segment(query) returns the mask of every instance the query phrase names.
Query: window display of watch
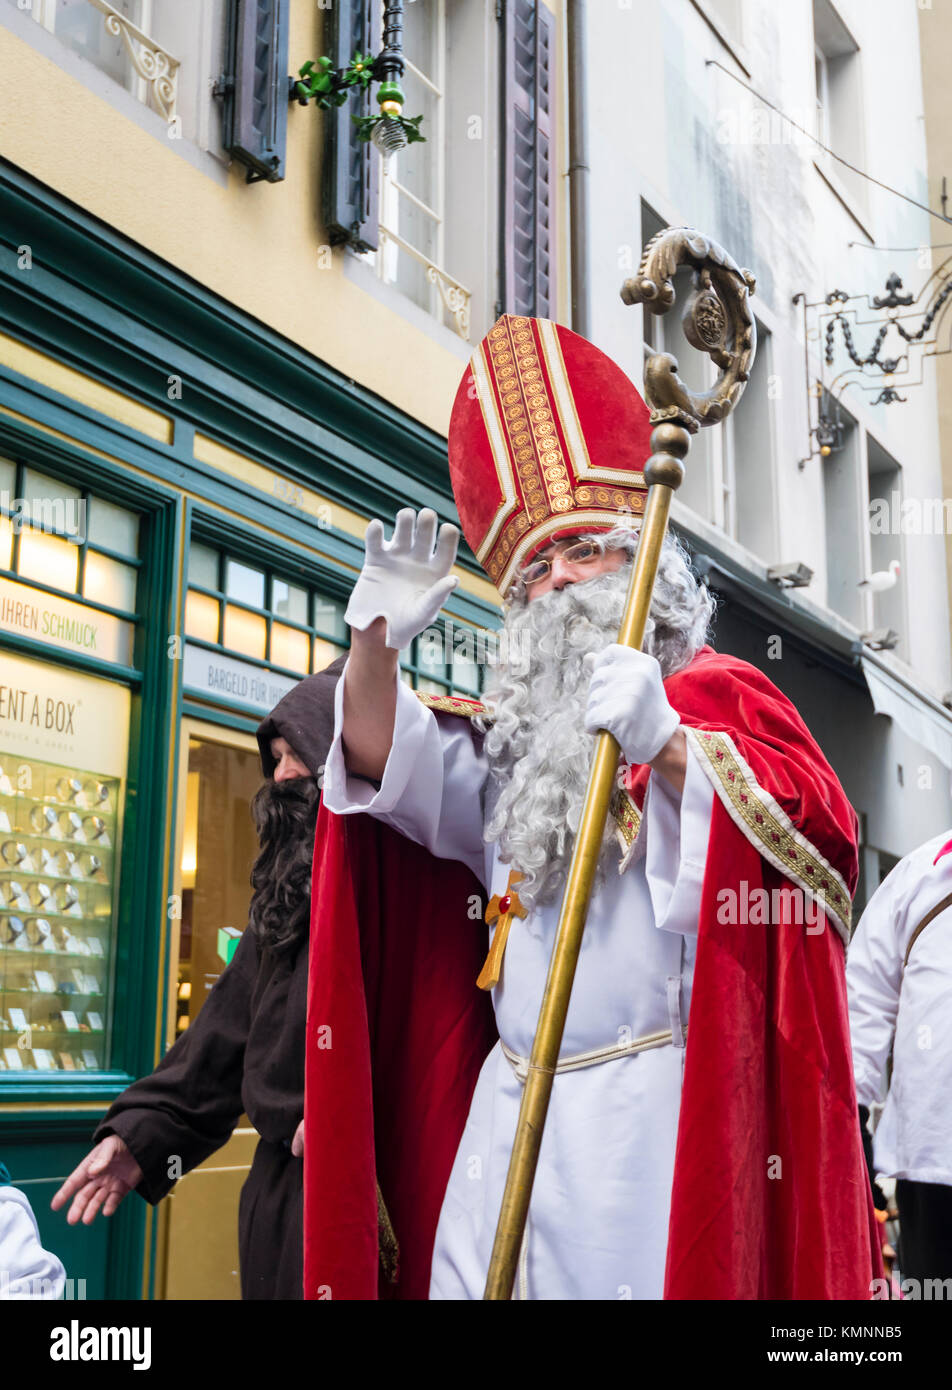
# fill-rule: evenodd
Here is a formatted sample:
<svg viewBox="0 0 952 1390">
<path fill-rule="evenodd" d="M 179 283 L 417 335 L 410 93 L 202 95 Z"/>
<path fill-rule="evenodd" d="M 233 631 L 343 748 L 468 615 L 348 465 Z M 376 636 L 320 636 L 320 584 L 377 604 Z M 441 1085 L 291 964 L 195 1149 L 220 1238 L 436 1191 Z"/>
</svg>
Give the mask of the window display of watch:
<svg viewBox="0 0 952 1390">
<path fill-rule="evenodd" d="M 111 963 L 114 947 L 120 779 L 17 756 L 15 786 L 8 761 L 0 751 L 0 1057 L 12 1046 L 20 1064 L 16 1071 L 91 1071 L 101 1068 L 108 1053 Z M 32 1048 L 21 1049 L 8 1023 L 12 1008 L 36 1037 Z"/>
<path fill-rule="evenodd" d="M 57 813 L 51 806 L 37 805 L 30 810 L 30 826 L 36 834 L 52 838 L 62 838 L 62 833 L 58 824 Z"/>
</svg>

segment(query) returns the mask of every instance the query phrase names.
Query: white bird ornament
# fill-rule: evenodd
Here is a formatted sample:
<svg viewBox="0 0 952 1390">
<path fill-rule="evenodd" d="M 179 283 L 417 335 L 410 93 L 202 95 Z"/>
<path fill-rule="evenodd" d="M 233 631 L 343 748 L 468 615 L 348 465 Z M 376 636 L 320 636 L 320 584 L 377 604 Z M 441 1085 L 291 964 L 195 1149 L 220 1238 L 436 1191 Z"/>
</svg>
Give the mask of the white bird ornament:
<svg viewBox="0 0 952 1390">
<path fill-rule="evenodd" d="M 892 588 L 897 584 L 900 571 L 900 562 L 894 559 L 890 564 L 888 571 L 875 571 L 869 577 L 859 581 L 858 587 L 865 587 L 875 594 Z"/>
</svg>

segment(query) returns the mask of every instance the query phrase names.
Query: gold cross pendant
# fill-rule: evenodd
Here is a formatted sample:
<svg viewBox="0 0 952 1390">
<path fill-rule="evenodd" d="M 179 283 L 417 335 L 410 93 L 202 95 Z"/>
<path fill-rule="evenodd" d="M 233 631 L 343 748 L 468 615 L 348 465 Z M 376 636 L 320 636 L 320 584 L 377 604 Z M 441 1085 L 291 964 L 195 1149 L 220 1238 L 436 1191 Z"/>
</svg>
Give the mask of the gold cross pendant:
<svg viewBox="0 0 952 1390">
<path fill-rule="evenodd" d="M 524 876 L 519 870 L 510 871 L 505 895 L 494 894 L 490 900 L 485 915 L 486 924 L 497 923 L 487 958 L 477 980 L 478 987 L 489 991 L 497 985 L 501 976 L 504 953 L 513 917 L 526 918 L 529 911 L 524 907 L 514 889 Z"/>
</svg>

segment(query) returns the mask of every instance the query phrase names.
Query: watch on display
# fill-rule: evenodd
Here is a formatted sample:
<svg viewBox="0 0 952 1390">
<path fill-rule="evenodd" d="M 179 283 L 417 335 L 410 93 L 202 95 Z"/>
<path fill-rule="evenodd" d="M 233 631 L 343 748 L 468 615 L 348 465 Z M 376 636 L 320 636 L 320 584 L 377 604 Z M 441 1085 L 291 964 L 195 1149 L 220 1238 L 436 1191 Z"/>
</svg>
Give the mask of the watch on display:
<svg viewBox="0 0 952 1390">
<path fill-rule="evenodd" d="M 30 825 L 36 834 L 60 839 L 62 833 L 57 822 L 57 814 L 53 807 L 39 805 L 32 808 L 30 815 Z"/>
<path fill-rule="evenodd" d="M 118 778 L 38 760 L 0 758 L 0 1064 L 5 1072 L 99 1071 L 109 1053 L 101 1041 L 109 1032 L 110 962 L 113 954 L 118 810 L 122 783 Z M 29 1030 L 45 1040 L 29 1049 L 21 1048 L 7 1020 L 22 1015 Z"/>
</svg>

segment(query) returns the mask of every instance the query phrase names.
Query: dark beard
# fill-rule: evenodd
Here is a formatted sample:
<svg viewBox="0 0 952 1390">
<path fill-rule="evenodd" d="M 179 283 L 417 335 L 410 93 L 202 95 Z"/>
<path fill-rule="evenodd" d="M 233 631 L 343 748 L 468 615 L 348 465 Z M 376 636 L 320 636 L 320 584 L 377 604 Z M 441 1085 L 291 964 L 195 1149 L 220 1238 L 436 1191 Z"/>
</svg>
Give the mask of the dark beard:
<svg viewBox="0 0 952 1390">
<path fill-rule="evenodd" d="M 279 955 L 294 949 L 308 933 L 310 912 L 310 882 L 316 819 L 320 801 L 320 788 L 316 778 L 307 776 L 277 783 L 270 779 L 260 788 L 252 803 L 251 810 L 261 847 L 251 873 L 251 883 L 254 890 L 249 910 L 249 927 L 256 935 L 260 945 Z"/>
</svg>

